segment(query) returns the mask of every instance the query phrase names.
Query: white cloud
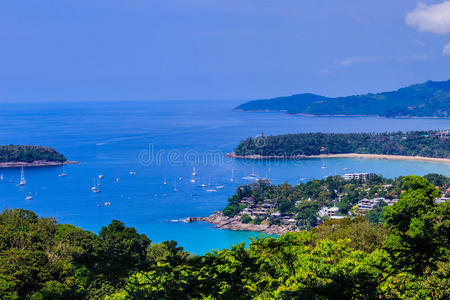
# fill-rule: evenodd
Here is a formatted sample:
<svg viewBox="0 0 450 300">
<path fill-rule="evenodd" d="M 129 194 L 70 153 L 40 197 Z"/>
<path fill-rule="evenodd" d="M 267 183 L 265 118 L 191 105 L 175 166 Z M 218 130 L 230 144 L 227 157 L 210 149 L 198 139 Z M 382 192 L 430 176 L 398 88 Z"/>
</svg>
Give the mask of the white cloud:
<svg viewBox="0 0 450 300">
<path fill-rule="evenodd" d="M 412 11 L 407 14 L 406 19 L 406 23 L 411 26 L 417 27 L 419 31 L 424 31 L 433 33 L 438 34 L 450 34 L 450 1 L 446 1 L 439 4 L 431 5 L 427 5 L 423 3 L 419 2 L 417 7 Z"/>
<path fill-rule="evenodd" d="M 383 60 L 383 58 L 379 57 L 368 57 L 358 56 L 354 56 L 345 59 L 339 62 L 338 61 L 338 65 L 346 67 L 347 66 L 363 63 L 374 62 Z"/>
<path fill-rule="evenodd" d="M 450 55 L 450 43 L 446 44 L 443 48 L 443 52 L 442 50 L 443 55 Z"/>
<path fill-rule="evenodd" d="M 327 75 L 331 73 L 331 71 L 327 69 L 323 69 L 319 71 L 318 74 L 321 75 Z"/>
</svg>

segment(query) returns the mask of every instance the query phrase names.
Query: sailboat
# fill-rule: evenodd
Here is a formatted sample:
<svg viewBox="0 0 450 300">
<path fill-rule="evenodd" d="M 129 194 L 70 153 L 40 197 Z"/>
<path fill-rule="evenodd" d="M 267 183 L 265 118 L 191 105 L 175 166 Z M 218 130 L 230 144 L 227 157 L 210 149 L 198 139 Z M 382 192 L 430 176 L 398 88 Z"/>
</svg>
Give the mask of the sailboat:
<svg viewBox="0 0 450 300">
<path fill-rule="evenodd" d="M 236 180 L 234 176 L 234 169 L 232 169 L 232 174 L 230 180 L 232 182 L 234 182 Z"/>
<path fill-rule="evenodd" d="M 97 187 L 95 177 L 94 178 L 93 183 L 94 183 L 92 187 L 91 186 L 91 191 L 95 193 L 98 193 L 102 191 Z"/>
<path fill-rule="evenodd" d="M 174 191 L 174 192 L 178 192 L 178 190 L 176 186 L 176 182 L 175 180 Z"/>
<path fill-rule="evenodd" d="M 26 184 L 26 180 L 25 179 L 23 167 L 22 166 L 21 172 L 21 176 L 20 180 L 19 185 L 22 186 Z"/>
<path fill-rule="evenodd" d="M 32 198 L 31 192 L 24 198 L 27 200 L 32 200 L 33 196 Z"/>
<path fill-rule="evenodd" d="M 62 167 L 62 172 L 57 176 L 62 177 L 64 177 L 68 175 L 65 171 L 64 168 L 64 164 Z"/>
<path fill-rule="evenodd" d="M 166 185 L 167 185 L 167 183 L 166 179 L 164 179 L 163 184 Z"/>
<path fill-rule="evenodd" d="M 4 178 L 3 174 L 0 174 L 0 181 L 3 181 L 4 179 Z"/>
<path fill-rule="evenodd" d="M 323 169 L 327 168 L 325 165 L 325 160 L 322 160 L 322 164 L 323 163 L 321 168 Z"/>
<path fill-rule="evenodd" d="M 195 167 L 193 167 L 192 177 L 193 176 L 197 176 L 197 173 Z"/>
<path fill-rule="evenodd" d="M 250 177 L 253 177 L 257 178 L 258 176 L 259 175 L 255 174 L 254 166 L 253 165 L 252 172 L 250 175 Z"/>
</svg>

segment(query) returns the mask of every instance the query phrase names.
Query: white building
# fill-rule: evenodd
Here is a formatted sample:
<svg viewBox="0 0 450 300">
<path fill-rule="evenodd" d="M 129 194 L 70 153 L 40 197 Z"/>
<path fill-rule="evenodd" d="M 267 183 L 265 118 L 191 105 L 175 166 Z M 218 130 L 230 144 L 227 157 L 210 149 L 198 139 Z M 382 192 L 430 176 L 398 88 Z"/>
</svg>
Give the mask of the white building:
<svg viewBox="0 0 450 300">
<path fill-rule="evenodd" d="M 366 180 L 369 175 L 369 173 L 348 173 L 344 174 L 343 178 L 346 180 L 359 179 Z"/>
<path fill-rule="evenodd" d="M 329 207 L 331 208 L 326 207 L 322 207 L 317 213 L 319 217 L 330 217 L 335 216 L 335 215 L 339 209 L 338 207 Z"/>
</svg>

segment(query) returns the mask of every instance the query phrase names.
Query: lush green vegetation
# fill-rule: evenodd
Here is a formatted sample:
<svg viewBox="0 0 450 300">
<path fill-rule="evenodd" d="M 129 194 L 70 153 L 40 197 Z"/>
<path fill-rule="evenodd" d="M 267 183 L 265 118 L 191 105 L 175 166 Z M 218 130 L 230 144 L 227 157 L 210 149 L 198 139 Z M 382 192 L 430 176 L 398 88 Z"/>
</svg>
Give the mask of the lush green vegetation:
<svg viewBox="0 0 450 300">
<path fill-rule="evenodd" d="M 6 146 L 0 146 L 0 163 L 5 162 L 26 162 L 43 161 L 64 162 L 68 160 L 65 157 L 52 148 L 46 147 L 27 145 L 10 145 Z"/>
<path fill-rule="evenodd" d="M 285 97 L 261 100 L 256 100 L 245 103 L 235 109 L 246 111 L 282 111 L 291 114 L 326 115 L 372 115 L 388 117 L 450 117 L 450 81 L 436 82 L 431 81 L 402 88 L 396 91 L 352 96 L 331 98 L 313 94 L 301 94 Z"/>
<path fill-rule="evenodd" d="M 360 211 L 354 208 L 358 201 L 364 198 L 370 199 L 382 197 L 389 200 L 398 199 L 402 195 L 404 177 L 390 179 L 374 174 L 369 174 L 366 179 L 358 179 L 346 180 L 340 176 L 332 176 L 319 180 L 314 179 L 308 182 L 293 186 L 286 183 L 279 185 L 274 185 L 264 179 L 256 182 L 238 187 L 235 194 L 228 199 L 228 204 L 223 211 L 224 215 L 232 217 L 240 213 L 247 207 L 253 207 L 253 211 L 257 211 L 264 206 L 264 203 L 270 203 L 274 205 L 272 209 L 266 210 L 264 215 L 258 215 L 258 221 L 267 224 L 280 225 L 280 216 L 274 216 L 273 212 L 279 212 L 283 216 L 295 219 L 298 226 L 307 229 L 318 225 L 321 221 L 318 217 L 318 211 L 323 207 L 337 206 L 339 208 L 338 215 L 346 216 L 351 215 L 359 215 Z M 442 195 L 450 197 L 450 177 L 438 174 L 429 174 L 424 176 L 427 180 L 441 191 Z M 383 212 L 387 209 L 387 204 L 382 201 L 366 215 L 367 219 L 374 224 L 384 222 Z M 243 222 L 248 223 L 252 221 L 248 215 L 244 215 Z"/>
<path fill-rule="evenodd" d="M 263 136 L 256 138 L 249 138 L 241 142 L 234 151 L 238 155 L 251 155 L 256 154 L 266 156 L 284 156 L 332 154 L 354 153 L 365 154 L 403 155 L 408 156 L 419 156 L 441 158 L 450 158 L 450 133 L 441 133 L 433 131 L 414 131 L 413 132 L 373 133 L 350 133 L 346 134 L 324 133 L 311 133 L 291 134 L 271 136 Z"/>
<path fill-rule="evenodd" d="M 403 177 L 401 201 L 385 210 L 385 224 L 372 225 L 363 218 L 328 221 L 310 231 L 287 234 L 278 238 L 264 237 L 253 240 L 247 249 L 244 244 L 198 256 L 187 253 L 173 241 L 154 244 L 145 236 L 117 221 L 102 229 L 98 235 L 67 224 L 58 224 L 53 218 L 40 218 L 32 212 L 20 209 L 3 211 L 0 215 L 0 299 L 294 299 L 376 299 L 385 298 L 408 299 L 448 299 L 450 292 L 449 260 L 450 202 L 436 204 L 434 200 L 441 192 L 425 179 L 417 176 Z"/>
</svg>

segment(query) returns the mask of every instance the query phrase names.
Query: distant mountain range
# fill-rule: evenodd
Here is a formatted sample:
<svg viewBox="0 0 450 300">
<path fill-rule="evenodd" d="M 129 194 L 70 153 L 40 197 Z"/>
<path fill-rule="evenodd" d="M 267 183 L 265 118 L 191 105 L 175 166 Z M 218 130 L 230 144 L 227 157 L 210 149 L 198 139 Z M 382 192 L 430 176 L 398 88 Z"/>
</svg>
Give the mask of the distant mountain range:
<svg viewBox="0 0 450 300">
<path fill-rule="evenodd" d="M 314 115 L 340 115 L 353 116 L 357 115 L 368 116 L 397 117 L 450 117 L 450 80 L 441 82 L 429 81 L 424 83 L 412 85 L 395 91 L 372 94 L 373 93 L 366 94 L 332 98 L 309 93 L 295 95 L 270 99 L 249 101 L 235 108 L 236 110 L 245 111 L 284 112 L 291 114 Z"/>
</svg>

